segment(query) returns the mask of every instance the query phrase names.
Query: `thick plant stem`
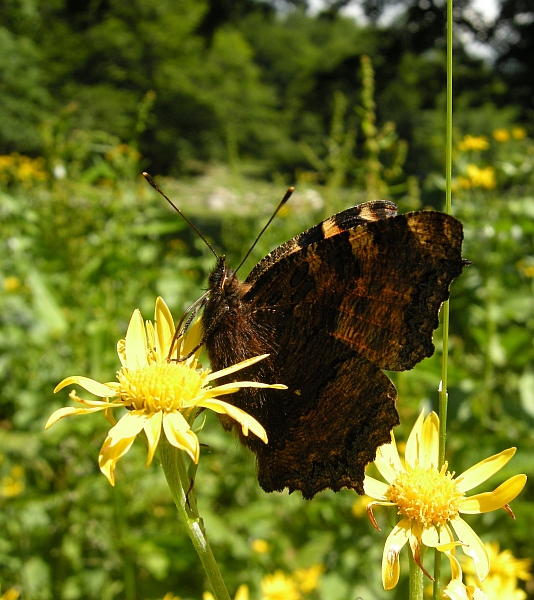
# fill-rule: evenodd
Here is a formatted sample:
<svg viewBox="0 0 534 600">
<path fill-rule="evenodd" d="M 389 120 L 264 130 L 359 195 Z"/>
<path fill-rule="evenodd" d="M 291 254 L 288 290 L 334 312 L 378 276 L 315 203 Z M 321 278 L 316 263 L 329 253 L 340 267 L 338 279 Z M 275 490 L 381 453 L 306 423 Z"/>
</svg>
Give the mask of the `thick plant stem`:
<svg viewBox="0 0 534 600">
<path fill-rule="evenodd" d="M 409 600 L 423 600 L 423 572 L 421 569 L 416 563 L 410 550 L 409 555 Z"/>
<path fill-rule="evenodd" d="M 198 554 L 212 588 L 213 594 L 216 600 L 231 600 L 209 544 L 203 522 L 198 512 L 195 489 L 191 484 L 186 467 L 185 452 L 174 447 L 162 436 L 159 446 L 162 466 L 181 520 L 184 524 L 195 549 Z"/>
</svg>

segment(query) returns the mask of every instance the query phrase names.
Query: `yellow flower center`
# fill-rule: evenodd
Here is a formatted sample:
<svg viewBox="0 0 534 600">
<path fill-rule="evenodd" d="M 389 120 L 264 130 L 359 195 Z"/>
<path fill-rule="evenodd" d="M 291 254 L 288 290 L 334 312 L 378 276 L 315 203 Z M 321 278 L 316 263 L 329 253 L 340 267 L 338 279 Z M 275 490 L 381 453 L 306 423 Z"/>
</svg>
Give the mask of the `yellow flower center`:
<svg viewBox="0 0 534 600">
<path fill-rule="evenodd" d="M 424 526 L 442 526 L 450 519 L 456 516 L 459 511 L 459 503 L 464 494 L 457 489 L 452 474 L 446 471 L 448 466 L 446 462 L 439 473 L 435 468 L 422 468 L 418 466 L 412 469 L 408 468 L 405 472 L 399 474 L 388 490 L 388 499 L 397 505 L 399 514 L 419 522 Z"/>
<path fill-rule="evenodd" d="M 174 362 L 152 363 L 145 367 L 138 369 L 123 368 L 116 374 L 121 387 L 118 394 L 126 407 L 138 410 L 144 410 L 148 415 L 159 411 L 172 412 L 191 406 L 191 402 L 200 394 L 205 377 L 205 373 L 191 368 L 184 363 Z"/>
</svg>

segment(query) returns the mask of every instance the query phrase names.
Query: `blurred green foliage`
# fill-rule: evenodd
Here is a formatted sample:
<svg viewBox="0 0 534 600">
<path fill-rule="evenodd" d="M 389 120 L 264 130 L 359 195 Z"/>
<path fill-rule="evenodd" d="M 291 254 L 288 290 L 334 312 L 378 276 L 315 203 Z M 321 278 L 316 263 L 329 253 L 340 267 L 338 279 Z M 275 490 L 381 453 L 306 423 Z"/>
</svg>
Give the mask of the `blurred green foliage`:
<svg viewBox="0 0 534 600">
<path fill-rule="evenodd" d="M 399 138 L 408 141 L 405 171 L 408 177 L 440 170 L 445 97 L 444 6 L 440 1 L 407 2 L 396 18 L 378 26 L 376 21 L 366 24 L 341 15 L 335 1 L 322 15 L 303 10 L 308 2 L 195 0 L 126 1 L 6 0 L 0 15 L 0 153 L 47 154 L 49 139 L 41 130 L 62 121 L 67 139 L 78 131 L 105 131 L 139 150 L 153 173 L 179 175 L 203 171 L 206 161 L 254 161 L 257 170 L 267 177 L 278 171 L 292 174 L 309 165 L 305 146 L 323 160 L 328 156 L 324 145 L 338 93 L 344 95 L 350 107 L 359 104 L 363 88 L 359 72 L 362 55 L 369 56 L 377 75 L 375 111 L 382 122 L 395 121 Z M 529 26 L 520 26 L 510 17 L 516 10 L 527 25 L 533 10 L 518 0 L 502 0 L 506 21 L 516 34 L 506 37 L 488 29 L 469 0 L 456 0 L 458 33 L 455 43 L 455 117 L 469 133 L 490 135 L 492 127 L 504 126 L 516 118 L 529 123 L 532 94 L 528 92 L 529 77 L 519 87 L 517 77 L 531 69 L 532 56 L 520 49 L 529 45 Z M 467 39 L 484 46 L 486 53 L 503 59 L 499 69 L 467 52 Z M 388 0 L 371 3 L 358 1 L 373 19 L 395 2 Z M 515 62 L 504 68 L 512 54 Z M 367 144 L 364 136 L 355 143 Z M 151 94 L 148 111 L 145 100 Z"/>
<path fill-rule="evenodd" d="M 150 319 L 157 294 L 163 296 L 177 318 L 202 292 L 214 260 L 204 245 L 138 174 L 146 168 L 169 176 L 157 180 L 231 264 L 238 264 L 288 185 L 296 180 L 297 190 L 247 260 L 242 275 L 271 249 L 336 211 L 378 196 L 396 199 L 402 211 L 443 205 L 444 60 L 438 37 L 413 15 L 425 4 L 410 2 L 409 27 L 362 26 L 331 12 L 315 17 L 297 9 L 280 16 L 269 2 L 148 1 L 123 2 L 4 1 L 0 21 L 0 441 L 0 592 L 16 585 L 26 600 L 89 599 L 156 600 L 171 592 L 185 600 L 200 599 L 206 583 L 188 537 L 180 529 L 165 481 L 157 464 L 144 470 L 145 448 L 138 443 L 118 465 L 116 487 L 112 489 L 97 468 L 97 456 L 108 426 L 101 415 L 63 420 L 45 433 L 42 427 L 53 410 L 69 402 L 66 393 L 53 396 L 54 386 L 68 374 L 86 375 L 102 381 L 112 380 L 119 365 L 115 349 L 136 306 Z M 465 225 L 464 256 L 474 262 L 452 286 L 449 386 L 449 465 L 456 473 L 511 445 L 519 447 L 515 459 L 490 482 L 491 489 L 520 471 L 531 478 L 514 505 L 516 523 L 503 511 L 468 519 L 484 540 L 495 540 L 519 557 L 534 557 L 533 425 L 534 417 L 534 144 L 524 106 L 505 103 L 508 97 L 525 97 L 479 60 L 468 56 L 459 40 L 456 55 L 454 212 Z M 349 491 L 323 493 L 307 503 L 297 494 L 264 494 L 257 485 L 253 459 L 208 415 L 197 481 L 200 509 L 230 592 L 247 582 L 255 599 L 264 574 L 323 565 L 320 586 L 305 597 L 333 600 L 349 598 L 406 598 L 406 564 L 396 591 L 385 594 L 380 584 L 380 559 L 388 525 L 386 513 L 375 512 L 384 532 L 372 529 L 359 498 Z M 439 352 L 409 372 L 392 374 L 400 396 L 401 425 L 395 435 L 404 439 L 422 406 L 435 409 L 441 372 Z M 363 2 L 369 13 L 390 3 Z"/>
<path fill-rule="evenodd" d="M 114 343 L 124 335 L 130 314 L 136 306 L 150 319 L 155 297 L 161 293 L 177 315 L 201 293 L 214 257 L 142 179 L 126 175 L 139 170 L 137 151 L 103 135 L 85 135 L 63 146 L 65 171 L 76 176 L 18 177 L 16 166 L 25 163 L 18 157 L 3 160 L 11 174 L 0 195 L 2 228 L 0 316 L 1 446 L 0 577 L 4 587 L 20 586 L 26 599 L 95 598 L 157 599 L 171 591 L 183 598 L 199 599 L 206 584 L 192 547 L 177 523 L 171 500 L 158 465 L 144 470 L 145 448 L 137 444 L 119 464 L 117 487 L 111 488 L 96 466 L 107 423 L 99 415 L 62 421 L 45 433 L 42 426 L 52 411 L 68 402 L 66 394 L 52 395 L 55 384 L 68 374 L 84 374 L 103 381 L 112 379 L 118 364 Z M 483 458 L 512 445 L 519 447 L 515 459 L 489 484 L 494 486 L 515 472 L 532 474 L 534 406 L 534 303 L 534 220 L 531 178 L 517 181 L 512 168 L 518 155 L 533 167 L 532 138 L 514 139 L 511 130 L 507 141 L 486 140 L 487 150 L 458 149 L 459 173 L 465 161 L 500 169 L 494 190 L 480 186 L 458 187 L 454 207 L 465 226 L 465 256 L 474 262 L 452 288 L 449 449 L 450 466 L 458 473 Z M 237 446 L 211 416 L 200 438 L 204 444 L 197 481 L 200 509 L 230 591 L 247 582 L 255 598 L 264 574 L 323 565 L 320 588 L 307 594 L 307 598 L 386 597 L 380 585 L 379 568 L 384 537 L 372 528 L 353 492 L 323 493 L 308 503 L 297 494 L 264 494 L 257 485 L 252 456 Z M 240 259 L 283 191 L 283 186 L 249 180 L 221 167 L 200 178 L 161 181 L 165 189 L 234 265 Z M 303 181 L 275 224 L 260 241 L 248 263 L 252 265 L 270 249 L 323 218 L 327 202 L 329 211 L 341 210 L 359 198 L 347 187 L 331 188 Z M 534 552 L 530 531 L 534 524 L 533 493 L 531 482 L 512 506 L 518 520 L 512 523 L 504 511 L 469 520 L 484 539 L 497 540 L 517 556 L 532 556 Z M 399 390 L 402 424 L 396 435 L 403 440 L 421 407 L 436 408 L 440 353 L 408 372 L 392 375 Z M 406 597 L 406 577 L 388 598 Z M 267 543 L 267 552 L 255 551 L 257 539 Z M 425 185 L 440 187 L 440 177 L 434 176 Z M 415 200 L 406 197 L 400 209 L 410 208 Z M 385 513 L 376 515 L 386 532 Z M 40 162 L 31 164 L 39 173 L 43 168 Z"/>
</svg>

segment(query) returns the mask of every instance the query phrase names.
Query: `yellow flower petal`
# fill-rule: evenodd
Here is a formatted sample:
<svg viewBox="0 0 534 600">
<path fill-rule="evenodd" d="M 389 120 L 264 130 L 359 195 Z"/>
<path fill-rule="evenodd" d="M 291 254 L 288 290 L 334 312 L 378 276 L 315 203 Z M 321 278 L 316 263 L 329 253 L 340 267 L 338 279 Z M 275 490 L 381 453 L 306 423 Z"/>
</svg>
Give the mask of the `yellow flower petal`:
<svg viewBox="0 0 534 600">
<path fill-rule="evenodd" d="M 106 385 L 89 378 L 82 376 L 70 376 L 61 381 L 54 390 L 55 393 L 69 385 L 75 384 L 79 385 L 89 392 L 100 397 L 114 397 L 116 394 L 116 390 Z"/>
<path fill-rule="evenodd" d="M 122 405 L 121 401 L 117 399 L 110 402 L 107 396 L 104 400 L 90 400 L 82 398 L 77 395 L 75 390 L 71 390 L 69 394 L 69 398 L 87 407 L 94 408 L 99 407 L 110 408 L 114 408 Z M 105 384 L 111 387 L 113 384 Z"/>
<path fill-rule="evenodd" d="M 109 430 L 108 437 L 115 442 L 117 440 L 121 438 L 127 438 L 134 437 L 143 429 L 147 416 L 137 411 L 131 411 L 133 412 L 128 412 L 120 419 L 116 425 Z"/>
<path fill-rule="evenodd" d="M 247 585 L 245 584 L 241 584 L 237 590 L 235 596 L 235 600 L 249 600 L 249 590 Z"/>
<path fill-rule="evenodd" d="M 203 390 L 203 397 L 215 397 L 219 395 L 224 395 L 234 393 L 243 388 L 260 388 L 283 389 L 287 389 L 287 386 L 282 384 L 268 384 L 259 382 L 247 381 L 243 381 L 239 382 L 235 382 L 224 384 L 211 388 L 207 388 Z"/>
<path fill-rule="evenodd" d="M 192 324 L 189 328 L 180 353 L 184 356 L 187 356 L 195 348 L 199 345 L 202 340 L 203 334 L 202 319 L 198 317 Z M 202 349 L 200 347 L 195 353 L 194 358 L 198 358 Z"/>
<path fill-rule="evenodd" d="M 154 326 L 151 321 L 146 321 L 145 324 L 146 333 L 147 337 L 147 342 L 148 346 L 147 350 L 149 349 L 153 350 L 156 346 L 156 336 L 154 328 Z"/>
<path fill-rule="evenodd" d="M 526 475 L 522 474 L 518 474 L 510 478 L 493 491 L 479 494 L 460 500 L 460 512 L 467 514 L 484 513 L 499 509 L 515 499 L 525 486 L 527 479 Z"/>
<path fill-rule="evenodd" d="M 451 578 L 454 579 L 462 580 L 462 571 L 461 566 L 459 562 L 450 550 L 444 552 L 447 556 L 450 562 L 451 570 Z"/>
<path fill-rule="evenodd" d="M 455 479 L 456 484 L 459 491 L 464 492 L 468 491 L 477 486 L 488 479 L 506 465 L 516 452 L 515 447 L 503 451 L 497 454 L 487 458 L 468 469 Z"/>
<path fill-rule="evenodd" d="M 377 468 L 386 481 L 391 484 L 397 477 L 398 473 L 404 471 L 398 452 L 395 441 L 394 435 L 392 433 L 392 442 L 379 447 L 377 451 L 374 463 Z"/>
<path fill-rule="evenodd" d="M 426 571 L 422 562 L 421 549 L 422 545 L 421 543 L 421 539 L 423 531 L 423 527 L 421 523 L 412 522 L 411 530 L 409 538 L 409 543 L 412 555 L 415 562 L 426 576 L 430 579 L 433 577 Z"/>
<path fill-rule="evenodd" d="M 215 399 L 203 400 L 196 405 L 208 408 L 220 414 L 227 414 L 240 424 L 241 423 L 243 435 L 247 436 L 249 431 L 249 430 L 266 443 L 268 442 L 266 431 L 260 423 L 250 415 L 242 410 L 232 405 L 220 400 Z"/>
<path fill-rule="evenodd" d="M 163 427 L 166 437 L 170 444 L 178 448 L 186 451 L 194 462 L 198 464 L 199 454 L 199 443 L 196 434 L 191 430 L 189 425 L 181 413 L 177 412 L 164 415 L 163 420 Z"/>
<path fill-rule="evenodd" d="M 162 298 L 158 297 L 156 301 L 154 317 L 155 329 L 155 340 L 157 356 L 161 359 L 166 359 L 175 331 L 172 315 L 168 307 Z"/>
<path fill-rule="evenodd" d="M 96 412 L 109 408 L 109 403 L 102 403 L 101 407 L 86 408 L 64 407 L 57 410 L 50 416 L 45 425 L 45 429 L 47 429 L 57 422 L 59 420 L 67 416 L 85 414 Z"/>
<path fill-rule="evenodd" d="M 132 315 L 126 334 L 125 345 L 125 349 L 127 368 L 132 370 L 148 366 L 147 355 L 147 340 L 145 326 L 140 312 L 137 308 Z"/>
<path fill-rule="evenodd" d="M 447 524 L 440 527 L 439 534 L 435 527 L 431 526 L 425 527 L 422 534 L 422 541 L 425 546 L 433 548 L 442 545 L 451 543 L 455 541 L 452 532 Z"/>
<path fill-rule="evenodd" d="M 235 364 L 227 368 L 209 374 L 206 379 L 207 382 L 218 379 L 242 369 L 252 365 L 264 359 L 270 355 L 268 354 L 262 354 L 264 355 L 257 356 Z"/>
<path fill-rule="evenodd" d="M 435 412 L 431 412 L 424 421 L 421 434 L 421 441 L 419 449 L 419 458 L 418 463 L 421 468 L 438 468 L 439 438 L 439 417 Z"/>
<path fill-rule="evenodd" d="M 144 424 L 144 430 L 147 437 L 148 447 L 146 466 L 148 467 L 152 461 L 161 435 L 162 421 L 163 415 L 162 411 L 158 411 L 147 419 Z"/>
<path fill-rule="evenodd" d="M 424 409 L 420 414 L 409 435 L 407 442 L 406 441 L 405 458 L 406 464 L 413 468 L 418 463 L 421 438 L 424 419 Z"/>
<path fill-rule="evenodd" d="M 486 596 L 482 590 L 473 586 L 465 586 L 461 580 L 455 579 L 453 578 L 443 591 L 443 594 L 452 600 L 487 600 Z"/>
<path fill-rule="evenodd" d="M 115 442 L 108 436 L 104 442 L 99 455 L 99 466 L 101 471 L 106 477 L 112 486 L 114 486 L 114 471 L 117 461 L 129 451 L 135 439 L 135 436 L 131 438 L 121 438 L 116 440 Z"/>
<path fill-rule="evenodd" d="M 464 552 L 473 559 L 474 565 L 477 575 L 480 580 L 484 580 L 488 573 L 490 568 L 488 551 L 478 536 L 470 526 L 460 517 L 455 517 L 450 522 L 459 540 L 466 545 L 462 547 Z"/>
<path fill-rule="evenodd" d="M 377 500 L 387 501 L 387 493 L 389 489 L 389 485 L 375 479 L 367 475 L 366 475 L 363 482 L 364 490 L 365 494 Z"/>
<path fill-rule="evenodd" d="M 394 588 L 398 582 L 400 573 L 399 555 L 401 550 L 408 541 L 410 532 L 410 519 L 402 519 L 394 528 L 386 540 L 384 548 L 382 563 L 382 576 L 383 586 L 386 591 Z"/>
</svg>

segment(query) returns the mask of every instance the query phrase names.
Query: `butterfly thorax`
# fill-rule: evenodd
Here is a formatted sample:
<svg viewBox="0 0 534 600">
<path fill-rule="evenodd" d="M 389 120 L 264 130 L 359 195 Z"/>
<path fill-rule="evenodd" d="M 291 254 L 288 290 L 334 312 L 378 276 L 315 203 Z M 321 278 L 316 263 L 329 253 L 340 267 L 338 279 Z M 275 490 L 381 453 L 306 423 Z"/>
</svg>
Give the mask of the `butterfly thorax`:
<svg viewBox="0 0 534 600">
<path fill-rule="evenodd" d="M 218 370 L 247 359 L 268 352 L 265 347 L 265 340 L 256 329 L 253 322 L 250 318 L 250 305 L 241 300 L 249 289 L 251 285 L 241 282 L 233 270 L 227 267 L 225 257 L 221 256 L 209 277 L 209 295 L 204 308 L 203 319 L 205 346 L 209 356 L 212 369 Z"/>
</svg>

